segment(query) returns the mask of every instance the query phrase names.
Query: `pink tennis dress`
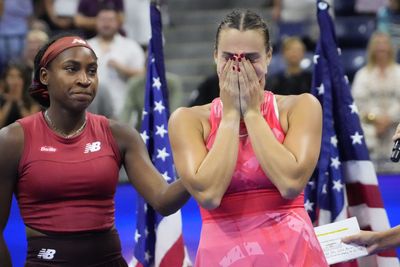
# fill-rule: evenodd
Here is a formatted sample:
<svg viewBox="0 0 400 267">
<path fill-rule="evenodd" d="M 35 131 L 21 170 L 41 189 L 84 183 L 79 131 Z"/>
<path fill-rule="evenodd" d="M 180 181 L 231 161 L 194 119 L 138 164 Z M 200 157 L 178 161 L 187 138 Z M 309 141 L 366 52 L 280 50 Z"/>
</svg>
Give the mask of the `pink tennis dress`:
<svg viewBox="0 0 400 267">
<path fill-rule="evenodd" d="M 312 224 L 304 208 L 304 195 L 300 194 L 297 198 L 290 200 L 283 199 L 277 189 L 271 182 L 262 170 L 253 151 L 244 123 L 241 123 L 240 131 L 239 153 L 236 166 L 231 183 L 226 192 L 219 207 L 213 210 L 200 209 L 203 225 L 195 265 L 197 267 L 213 267 L 217 266 L 228 267 L 314 267 L 328 266 L 313 229 Z M 266 90 L 264 97 L 264 101 L 261 106 L 262 114 L 279 142 L 283 142 L 285 136 L 279 122 L 279 115 L 274 95 Z M 212 103 L 210 116 L 211 130 L 206 143 L 208 150 L 212 147 L 221 118 L 222 112 L 221 100 L 217 98 Z"/>
</svg>

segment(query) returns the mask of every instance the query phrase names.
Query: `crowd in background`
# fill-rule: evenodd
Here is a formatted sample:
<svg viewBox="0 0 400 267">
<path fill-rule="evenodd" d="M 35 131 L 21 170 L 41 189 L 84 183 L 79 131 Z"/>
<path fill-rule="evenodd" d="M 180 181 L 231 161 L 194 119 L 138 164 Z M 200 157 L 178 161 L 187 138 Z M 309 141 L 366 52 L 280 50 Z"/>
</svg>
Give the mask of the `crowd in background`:
<svg viewBox="0 0 400 267">
<path fill-rule="evenodd" d="M 144 95 L 147 44 L 150 36 L 150 25 L 149 0 L 0 0 L 0 128 L 5 126 L 24 116 L 40 111 L 43 108 L 33 101 L 27 93 L 31 80 L 34 57 L 39 48 L 52 36 L 67 31 L 81 35 L 88 40 L 98 57 L 99 90 L 95 100 L 90 107 L 90 111 L 123 121 L 139 128 Z M 332 4 L 331 13 L 338 21 L 342 18 L 367 17 L 373 20 L 375 33 L 367 32 L 368 41 L 358 44 L 357 49 L 363 49 L 365 56 L 358 68 L 348 73 L 354 99 L 358 107 L 367 145 L 378 172 L 400 172 L 400 164 L 389 163 L 388 159 L 393 142 L 391 138 L 400 119 L 400 65 L 397 51 L 400 45 L 400 0 L 384 0 L 376 1 L 355 0 L 351 1 L 327 1 Z M 271 19 L 280 29 L 273 44 L 274 58 L 279 57 L 281 61 L 273 60 L 269 69 L 266 88 L 277 94 L 298 94 L 310 92 L 312 77 L 312 56 L 318 35 L 314 0 L 271 0 L 266 4 L 271 12 Z M 218 95 L 219 89 L 217 75 L 207 77 L 192 94 L 190 99 L 185 99 L 182 94 L 183 86 L 179 75 L 171 73 L 167 71 L 167 76 L 171 111 L 180 106 L 192 106 L 211 102 Z M 338 38 L 344 54 L 347 46 L 353 51 L 355 43 L 347 43 Z M 168 14 L 164 12 L 165 27 L 173 27 Z M 308 25 L 306 32 L 300 29 L 298 25 Z M 161 1 L 165 11 L 167 6 L 165 2 Z"/>
</svg>

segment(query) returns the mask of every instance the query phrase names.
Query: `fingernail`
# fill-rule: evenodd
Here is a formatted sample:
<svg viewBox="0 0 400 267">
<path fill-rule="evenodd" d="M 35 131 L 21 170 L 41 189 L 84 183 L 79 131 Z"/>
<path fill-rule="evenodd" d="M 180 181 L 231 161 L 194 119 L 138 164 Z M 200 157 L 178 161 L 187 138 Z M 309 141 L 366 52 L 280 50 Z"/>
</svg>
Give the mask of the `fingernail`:
<svg viewBox="0 0 400 267">
<path fill-rule="evenodd" d="M 239 73 L 240 71 L 240 67 L 237 67 L 238 71 Z"/>
<path fill-rule="evenodd" d="M 244 58 L 244 53 L 242 53 L 238 56 L 241 58 Z"/>
<path fill-rule="evenodd" d="M 240 56 L 238 59 L 238 62 L 241 62 L 242 60 Z"/>
<path fill-rule="evenodd" d="M 232 68 L 234 72 L 236 69 L 236 67 L 234 66 Z"/>
</svg>

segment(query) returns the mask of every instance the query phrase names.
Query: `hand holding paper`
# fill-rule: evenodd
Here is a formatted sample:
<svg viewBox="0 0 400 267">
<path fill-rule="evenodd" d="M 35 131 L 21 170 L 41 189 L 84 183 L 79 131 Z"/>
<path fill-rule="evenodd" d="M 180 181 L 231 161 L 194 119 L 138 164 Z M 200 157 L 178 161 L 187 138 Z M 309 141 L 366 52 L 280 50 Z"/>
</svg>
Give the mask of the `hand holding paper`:
<svg viewBox="0 0 400 267">
<path fill-rule="evenodd" d="M 360 230 L 356 217 L 353 217 L 342 221 L 324 225 L 320 226 L 314 228 L 315 232 L 323 250 L 328 263 L 328 264 L 332 264 L 346 261 L 360 257 L 368 255 L 367 249 L 365 247 L 354 244 L 346 244 L 341 241 L 341 239 L 347 236 L 358 234 Z"/>
</svg>

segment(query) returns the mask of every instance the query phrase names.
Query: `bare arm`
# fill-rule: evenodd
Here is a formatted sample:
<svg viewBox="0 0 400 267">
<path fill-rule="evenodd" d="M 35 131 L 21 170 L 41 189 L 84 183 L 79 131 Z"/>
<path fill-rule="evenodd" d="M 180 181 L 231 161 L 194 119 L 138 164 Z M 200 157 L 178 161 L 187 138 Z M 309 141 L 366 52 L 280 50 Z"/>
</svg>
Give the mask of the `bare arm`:
<svg viewBox="0 0 400 267">
<path fill-rule="evenodd" d="M 10 257 L 7 246 L 4 239 L 3 234 L 5 228 L 8 220 L 10 210 L 13 191 L 17 180 L 17 170 L 20 156 L 23 144 L 23 135 L 21 125 L 15 123 L 0 130 L 0 151 L 7 151 L 7 153 L 0 153 L 0 225 L 1 229 L 0 240 L 0 266 L 8 267 L 12 266 Z"/>
<path fill-rule="evenodd" d="M 96 28 L 96 17 L 88 17 L 79 13 L 75 15 L 74 20 L 74 24 L 75 24 L 77 28 L 81 28 L 89 30 L 95 30 Z"/>
<path fill-rule="evenodd" d="M 278 189 L 284 198 L 292 199 L 302 192 L 314 169 L 318 159 L 320 148 L 322 129 L 322 121 L 321 108 L 317 100 L 311 94 L 305 94 L 293 97 L 297 98 L 292 109 L 288 115 L 288 121 L 289 127 L 283 144 L 279 143 L 274 136 L 272 131 L 262 116 L 258 113 L 252 112 L 248 112 L 244 118 L 252 144 L 253 149 L 262 168 L 272 182 Z"/>
<path fill-rule="evenodd" d="M 51 21 L 56 25 L 61 28 L 66 28 L 71 27 L 73 22 L 71 18 L 61 17 L 58 16 L 54 11 L 54 0 L 44 0 L 44 6 L 47 14 Z"/>
<path fill-rule="evenodd" d="M 136 130 L 121 124 L 114 121 L 110 121 L 112 131 L 121 149 L 124 165 L 130 182 L 143 197 L 156 211 L 165 216 L 169 215 L 175 212 L 183 206 L 189 198 L 190 196 L 179 179 L 169 185 L 153 165 L 149 157 L 149 155 L 144 143 Z"/>
<path fill-rule="evenodd" d="M 365 231 L 361 231 L 359 234 L 344 238 L 342 242 L 349 243 L 354 243 L 362 246 L 366 246 L 369 254 L 374 254 L 387 249 L 395 248 L 400 246 L 400 226 L 399 226 L 380 232 Z"/>
<path fill-rule="evenodd" d="M 263 170 L 284 198 L 292 199 L 302 192 L 314 169 L 319 155 L 322 132 L 322 112 L 321 107 L 317 99 L 310 94 L 304 94 L 297 96 L 288 96 L 284 98 L 279 106 L 280 110 L 280 116 L 286 116 L 288 127 L 283 145 L 276 139 L 270 127 L 262 116 L 260 109 L 260 105 L 263 98 L 263 84 L 264 80 L 259 81 L 254 69 L 248 60 L 245 60 L 241 63 L 243 71 L 239 75 L 240 88 L 242 103 L 242 111 L 244 115 L 244 119 L 254 152 Z"/>
<path fill-rule="evenodd" d="M 169 126 L 170 138 L 177 169 L 180 176 L 186 188 L 202 207 L 209 209 L 217 208 L 230 183 L 236 164 L 238 152 L 239 132 L 240 112 L 237 82 L 237 76 L 232 70 L 232 60 L 226 64 L 220 83 L 221 92 L 220 93 L 223 104 L 223 115 L 212 147 L 208 152 L 204 140 L 204 134 L 205 130 L 202 122 L 202 118 L 207 120 L 209 112 L 206 112 L 207 106 L 191 108 L 181 108 L 174 112 L 170 119 Z"/>
<path fill-rule="evenodd" d="M 273 2 L 272 15 L 273 19 L 277 21 L 278 20 L 280 19 L 282 7 L 282 0 L 274 0 Z"/>
<path fill-rule="evenodd" d="M 143 73 L 145 69 L 141 68 L 133 68 L 131 67 L 118 62 L 115 60 L 109 60 L 108 64 L 116 69 L 118 73 L 126 79 L 136 76 Z"/>
<path fill-rule="evenodd" d="M 186 188 L 202 207 L 209 209 L 218 207 L 223 196 L 230 183 L 233 172 L 236 164 L 238 152 L 238 144 L 239 114 L 228 114 L 222 119 L 212 148 L 208 152 L 203 139 L 203 129 L 200 121 L 189 108 L 180 108 L 170 117 L 169 130 L 170 136 L 176 167 L 181 178 Z"/>
<path fill-rule="evenodd" d="M 0 128 L 3 127 L 6 122 L 6 120 L 11 110 L 12 106 L 12 101 L 6 99 L 6 100 L 3 106 L 1 107 L 0 108 Z"/>
<path fill-rule="evenodd" d="M 84 15 L 80 13 L 77 13 L 74 18 L 74 23 L 77 28 L 81 28 L 89 30 L 96 30 L 96 17 L 89 17 Z M 124 16 L 123 12 L 118 12 L 118 18 L 120 25 L 123 25 L 124 17 Z"/>
</svg>

